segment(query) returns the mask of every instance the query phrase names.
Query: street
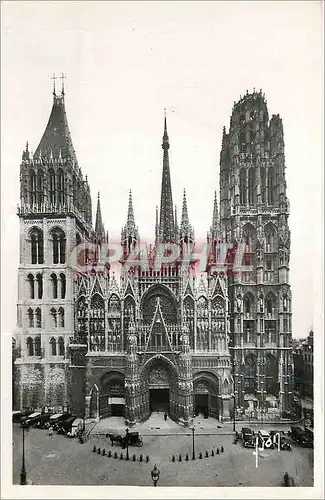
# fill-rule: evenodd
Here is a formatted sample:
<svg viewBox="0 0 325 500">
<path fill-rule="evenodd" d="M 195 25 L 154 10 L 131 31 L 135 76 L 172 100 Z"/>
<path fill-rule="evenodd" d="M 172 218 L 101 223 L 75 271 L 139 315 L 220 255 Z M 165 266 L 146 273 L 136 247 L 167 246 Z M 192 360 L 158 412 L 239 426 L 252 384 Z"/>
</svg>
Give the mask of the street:
<svg viewBox="0 0 325 500">
<path fill-rule="evenodd" d="M 148 435 L 143 437 L 144 443 L 143 448 L 129 447 L 130 461 L 125 461 L 126 450 L 115 444 L 112 448 L 109 440 L 102 436 L 92 436 L 85 444 L 80 444 L 78 440 L 55 434 L 50 438 L 46 430 L 31 428 L 25 435 L 25 458 L 27 477 L 35 485 L 127 485 L 152 486 L 150 473 L 155 463 L 161 471 L 158 486 L 281 486 L 284 472 L 287 472 L 294 477 L 296 486 L 313 486 L 313 450 L 293 445 L 293 452 L 270 450 L 259 453 L 259 467 L 255 467 L 255 456 L 252 449 L 245 449 L 240 442 L 234 446 L 232 435 L 195 435 L 196 460 L 192 462 L 192 436 L 183 434 L 173 435 Z M 13 484 L 19 484 L 22 455 L 22 431 L 18 424 L 13 425 Z M 108 458 L 107 451 L 118 452 L 118 458 L 123 451 L 124 460 Z M 92 451 L 94 446 L 107 450 L 105 457 Z M 198 459 L 200 451 L 205 456 L 206 449 L 209 453 L 209 458 Z M 217 455 L 216 448 L 224 446 L 224 452 Z M 189 454 L 189 462 L 184 461 L 186 452 Z M 131 461 L 134 453 L 137 457 L 137 462 Z M 178 462 L 178 455 L 182 453 L 182 462 Z M 139 457 L 142 452 L 144 460 L 141 464 Z M 144 462 L 147 454 L 150 458 L 149 463 Z M 171 459 L 174 453 L 176 460 L 174 464 Z M 216 455 L 211 456 L 212 449 Z"/>
</svg>

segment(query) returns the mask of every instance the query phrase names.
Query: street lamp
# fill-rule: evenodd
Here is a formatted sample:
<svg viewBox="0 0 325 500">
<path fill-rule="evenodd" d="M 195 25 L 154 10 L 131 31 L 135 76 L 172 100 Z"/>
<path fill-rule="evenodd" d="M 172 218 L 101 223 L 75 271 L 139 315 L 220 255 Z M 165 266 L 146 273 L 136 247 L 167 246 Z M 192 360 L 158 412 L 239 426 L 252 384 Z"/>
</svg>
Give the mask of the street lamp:
<svg viewBox="0 0 325 500">
<path fill-rule="evenodd" d="M 192 460 L 195 460 L 195 426 L 193 425 L 192 429 L 191 427 L 192 435 Z"/>
<path fill-rule="evenodd" d="M 236 430 L 236 395 L 238 392 L 239 391 L 234 391 L 233 397 L 234 401 L 233 410 L 233 432 L 237 431 Z"/>
<path fill-rule="evenodd" d="M 22 459 L 22 464 L 20 476 L 20 485 L 26 485 L 27 483 L 27 475 L 25 467 L 25 423 L 23 420 L 22 424 L 23 436 Z"/>
<path fill-rule="evenodd" d="M 126 428 L 126 460 L 129 460 L 129 430 L 130 429 Z"/>
</svg>

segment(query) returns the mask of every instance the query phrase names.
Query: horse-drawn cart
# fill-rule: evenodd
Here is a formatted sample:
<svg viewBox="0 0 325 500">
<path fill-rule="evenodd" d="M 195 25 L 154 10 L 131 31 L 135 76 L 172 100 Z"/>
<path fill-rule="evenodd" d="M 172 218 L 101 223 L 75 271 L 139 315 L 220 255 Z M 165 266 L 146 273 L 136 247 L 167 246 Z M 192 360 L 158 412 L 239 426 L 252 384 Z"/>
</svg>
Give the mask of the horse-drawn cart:
<svg viewBox="0 0 325 500">
<path fill-rule="evenodd" d="M 122 450 L 128 446 L 136 446 L 140 447 L 143 446 L 143 441 L 139 433 L 140 432 L 127 432 L 125 436 L 123 436 L 119 434 L 112 433 L 108 433 L 106 434 L 106 438 L 110 439 L 111 443 L 111 447 L 112 446 L 116 443 L 122 446 Z"/>
</svg>

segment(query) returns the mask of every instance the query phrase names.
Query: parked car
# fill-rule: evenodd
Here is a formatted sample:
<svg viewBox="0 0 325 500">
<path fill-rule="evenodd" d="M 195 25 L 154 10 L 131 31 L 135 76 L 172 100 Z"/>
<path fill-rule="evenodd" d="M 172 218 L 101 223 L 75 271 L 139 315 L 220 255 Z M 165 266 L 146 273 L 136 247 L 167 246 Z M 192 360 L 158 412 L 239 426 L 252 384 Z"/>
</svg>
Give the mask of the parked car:
<svg viewBox="0 0 325 500">
<path fill-rule="evenodd" d="M 54 430 L 58 431 L 58 429 L 63 425 L 61 424 L 72 416 L 70 413 L 64 413 L 54 422 L 52 422 L 52 427 L 53 425 Z"/>
<path fill-rule="evenodd" d="M 26 411 L 13 411 L 12 414 L 12 421 L 15 423 L 20 423 L 22 419 L 24 419 L 26 418 L 33 413 L 32 411 L 28 410 Z"/>
<path fill-rule="evenodd" d="M 73 422 L 70 430 L 67 435 L 70 437 L 77 437 L 82 433 L 84 425 L 83 419 L 79 418 L 76 418 Z"/>
<path fill-rule="evenodd" d="M 270 433 L 274 447 L 276 447 L 278 450 L 279 440 L 280 438 L 280 450 L 291 450 L 291 445 L 286 439 L 283 431 L 277 431 L 271 430 Z"/>
<path fill-rule="evenodd" d="M 308 447 L 312 446 L 311 440 L 305 431 L 299 427 L 293 426 L 295 427 L 291 427 L 291 435 L 292 439 L 296 441 L 299 444 L 304 447 Z"/>
<path fill-rule="evenodd" d="M 252 430 L 249 428 L 243 427 L 241 431 L 241 435 L 243 443 L 243 446 L 247 448 L 254 448 L 255 446 L 255 442 Z"/>
<path fill-rule="evenodd" d="M 51 413 L 42 413 L 39 419 L 35 424 L 35 427 L 43 429 L 46 428 L 46 425 L 49 421 L 52 415 Z"/>
<path fill-rule="evenodd" d="M 46 428 L 50 428 L 48 427 L 53 426 L 62 419 L 65 415 L 64 413 L 58 413 L 51 415 L 49 420 L 48 420 L 44 426 Z"/>
<path fill-rule="evenodd" d="M 26 418 L 21 420 L 21 426 L 28 427 L 28 428 L 36 424 L 39 420 L 41 416 L 41 412 L 36 412 L 31 414 Z"/>
<path fill-rule="evenodd" d="M 274 447 L 273 440 L 271 436 L 270 432 L 264 429 L 260 429 L 258 432 L 258 437 L 259 445 L 260 447 L 273 449 Z"/>
<path fill-rule="evenodd" d="M 56 424 L 57 426 L 57 430 L 58 434 L 62 434 L 67 435 L 70 431 L 72 427 L 74 420 L 76 420 L 76 417 L 72 416 L 67 417 L 67 418 L 60 421 Z"/>
</svg>

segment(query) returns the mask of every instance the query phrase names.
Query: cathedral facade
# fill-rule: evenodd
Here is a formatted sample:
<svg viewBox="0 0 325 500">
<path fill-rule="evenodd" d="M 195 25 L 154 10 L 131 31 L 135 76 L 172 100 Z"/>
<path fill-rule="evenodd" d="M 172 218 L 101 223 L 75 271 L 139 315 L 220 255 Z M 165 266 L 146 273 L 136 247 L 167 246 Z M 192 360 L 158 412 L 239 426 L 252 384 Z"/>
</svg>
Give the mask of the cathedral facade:
<svg viewBox="0 0 325 500">
<path fill-rule="evenodd" d="M 282 121 L 278 115 L 269 119 L 265 98 L 261 92 L 246 95 L 234 104 L 228 134 L 224 128 L 220 161 L 220 205 L 215 195 L 212 222 L 205 247 L 205 266 L 197 273 L 194 232 L 189 217 L 185 190 L 180 225 L 173 205 L 169 158 L 170 145 L 165 118 L 162 146 L 162 178 L 160 208 L 156 210 L 155 240 L 153 245 L 142 244 L 136 223 L 132 195 L 130 191 L 125 225 L 121 231 L 120 254 L 117 271 L 107 257 L 110 242 L 103 225 L 99 195 L 95 223 L 93 228 L 90 187 L 79 166 L 70 135 L 65 109 L 64 88 L 58 95 L 54 89 L 52 110 L 44 133 L 34 154 L 30 153 L 28 143 L 23 153 L 20 172 L 20 253 L 17 316 L 17 327 L 14 337 L 14 409 L 31 408 L 70 409 L 75 415 L 98 419 L 114 415 L 123 415 L 128 425 L 147 419 L 152 411 L 164 411 L 181 424 L 188 425 L 195 414 L 199 412 L 223 421 L 232 418 L 280 418 L 290 413 L 292 386 L 291 305 L 289 275 L 290 233 L 288 227 L 289 206 L 286 191 Z"/>
</svg>

